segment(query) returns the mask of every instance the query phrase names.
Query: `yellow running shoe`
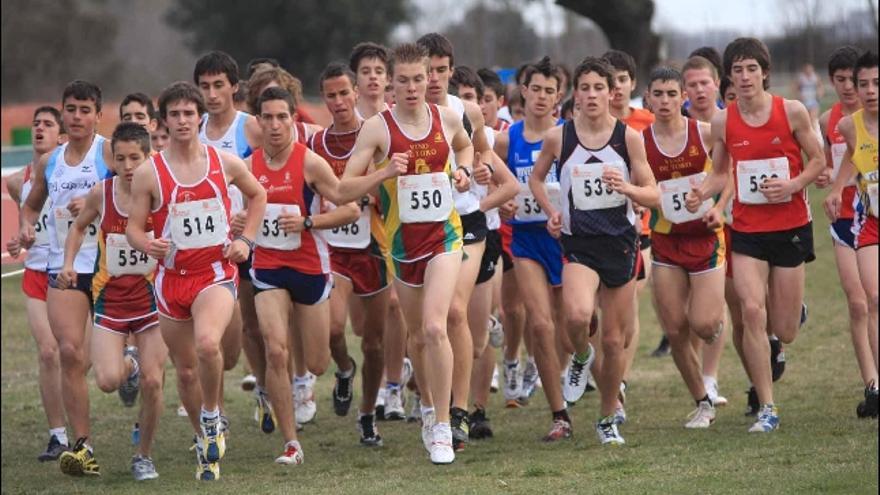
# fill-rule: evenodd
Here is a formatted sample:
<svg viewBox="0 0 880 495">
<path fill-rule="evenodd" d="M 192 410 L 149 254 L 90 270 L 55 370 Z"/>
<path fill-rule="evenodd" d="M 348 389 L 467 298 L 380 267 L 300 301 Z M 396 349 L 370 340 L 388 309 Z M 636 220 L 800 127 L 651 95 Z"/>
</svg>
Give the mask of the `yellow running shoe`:
<svg viewBox="0 0 880 495">
<path fill-rule="evenodd" d="M 85 445 L 86 437 L 78 439 L 72 450 L 63 452 L 59 458 L 59 464 L 61 471 L 65 474 L 73 476 L 100 476 L 100 468 L 92 453 Z"/>
</svg>

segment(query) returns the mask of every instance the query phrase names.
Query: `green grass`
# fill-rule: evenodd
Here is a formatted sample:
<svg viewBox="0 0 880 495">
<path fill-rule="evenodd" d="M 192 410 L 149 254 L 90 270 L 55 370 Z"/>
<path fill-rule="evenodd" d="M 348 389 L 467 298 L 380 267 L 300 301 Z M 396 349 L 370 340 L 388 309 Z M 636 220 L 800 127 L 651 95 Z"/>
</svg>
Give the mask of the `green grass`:
<svg viewBox="0 0 880 495">
<path fill-rule="evenodd" d="M 222 479 L 211 486 L 211 493 L 411 494 L 446 493 L 467 494 L 508 493 L 878 493 L 878 421 L 856 420 L 854 410 L 862 391 L 848 333 L 846 306 L 837 281 L 826 221 L 819 208 L 814 208 L 818 261 L 808 266 L 807 297 L 811 318 L 797 341 L 786 349 L 789 369 L 776 389 L 782 416 L 781 430 L 768 436 L 745 433 L 752 420 L 743 417 L 745 378 L 730 342 L 723 358 L 720 383 L 731 404 L 720 411 L 716 424 L 709 431 L 686 431 L 681 425 L 693 406 L 671 360 L 646 357 L 660 334 L 647 297 L 642 302 L 643 337 L 633 372 L 627 408 L 630 419 L 623 429 L 628 443 L 624 448 L 600 448 L 590 425 L 597 415 L 597 394 L 590 394 L 571 410 L 576 433 L 572 440 L 549 446 L 538 441 L 549 427 L 549 412 L 540 392 L 527 409 L 503 410 L 500 396 L 493 396 L 490 412 L 496 438 L 471 444 L 450 467 L 434 467 L 428 462 L 415 424 L 379 423 L 386 446 L 380 449 L 360 448 L 353 417 L 334 417 L 330 397 L 332 371 L 318 381 L 319 412 L 316 423 L 300 434 L 307 462 L 299 467 L 281 467 L 271 463 L 282 447 L 279 434 L 263 435 L 253 421 L 251 397 L 238 389 L 239 369 L 228 374 L 225 402 L 233 423 L 228 453 L 222 464 Z M 103 474 L 100 479 L 70 479 L 60 473 L 55 463 L 41 464 L 34 460 L 46 443 L 46 426 L 38 395 L 35 347 L 26 329 L 18 278 L 2 282 L 2 492 L 7 493 L 112 493 L 195 492 L 206 487 L 194 480 L 194 455 L 187 451 L 192 433 L 183 419 L 176 416 L 177 399 L 173 371 L 169 366 L 165 407 L 154 455 L 160 479 L 135 485 L 128 470 L 132 448 L 128 439 L 136 410 L 122 408 L 116 395 L 101 394 L 90 378 L 94 443 Z M 813 204 L 819 206 L 820 194 L 813 194 Z M 357 349 L 354 337 L 349 348 Z"/>
</svg>

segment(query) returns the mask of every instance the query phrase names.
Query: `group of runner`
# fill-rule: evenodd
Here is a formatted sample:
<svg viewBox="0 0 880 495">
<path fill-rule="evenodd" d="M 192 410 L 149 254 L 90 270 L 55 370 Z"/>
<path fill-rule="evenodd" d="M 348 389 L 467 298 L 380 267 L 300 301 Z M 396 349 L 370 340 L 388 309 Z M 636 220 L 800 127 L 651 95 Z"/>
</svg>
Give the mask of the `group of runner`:
<svg viewBox="0 0 880 495">
<path fill-rule="evenodd" d="M 131 469 L 137 481 L 158 477 L 151 453 L 161 411 L 166 357 L 175 365 L 180 404 L 192 427 L 197 480 L 218 480 L 230 425 L 223 406 L 223 377 L 245 353 L 256 404 L 255 418 L 265 434 L 279 429 L 284 442 L 276 463 L 301 464 L 305 457 L 297 433 L 317 415 L 314 382 L 334 363 L 333 410 L 344 417 L 351 408 L 358 365 L 346 349 L 346 323 L 362 341 L 361 385 L 356 427 L 364 446 L 382 446 L 377 420 L 420 419 L 422 442 L 433 464 L 450 464 L 470 440 L 494 435 L 487 413 L 490 390 L 501 388 L 508 408 L 525 406 L 538 386 L 543 389 L 552 418 L 545 441 L 558 441 L 574 434 L 570 409 L 588 390 L 599 389 L 600 405 L 594 428 L 601 444 L 623 445 L 627 382 L 639 336 L 638 294 L 648 284 L 667 345 L 695 406 L 684 427 L 709 428 L 726 399 L 719 394 L 717 375 L 729 309 L 733 341 L 751 383 L 749 413 L 757 416 L 749 432 L 773 432 L 780 422 L 772 387 L 784 368 L 783 344 L 792 343 L 804 318 L 805 263 L 815 259 L 807 186 L 831 187 L 825 202 L 842 286 L 848 302 L 853 343 L 866 392 L 857 416 L 877 417 L 877 54 L 843 46 L 830 57 L 829 75 L 839 101 L 820 118 L 821 140 L 803 103 L 768 93 L 771 62 L 767 47 L 755 38 L 738 38 L 723 51 L 701 47 L 679 68 L 654 68 L 645 87 L 645 110 L 629 106 L 637 82 L 634 58 L 617 50 L 585 59 L 571 72 L 547 57 L 519 69 L 512 96 L 493 70 L 455 66 L 453 45 L 435 32 L 390 49 L 371 42 L 355 46 L 348 64 L 330 63 L 319 77 L 319 91 L 333 120 L 327 129 L 303 121 L 301 83 L 270 58 L 252 61 L 243 82 L 233 57 L 215 50 L 197 60 L 192 81 L 170 84 L 154 102 L 139 92 L 124 98 L 111 140 L 95 133 L 102 111 L 101 90 L 93 83 L 74 80 L 63 91 L 61 111 L 45 106 L 34 111 L 34 162 L 8 181 L 10 194 L 21 202 L 20 234 L 6 247 L 14 257 L 27 248 L 23 286 L 31 330 L 39 348 L 40 388 L 51 440 L 40 461 L 57 460 L 68 475 L 99 475 L 90 429 L 87 372 L 93 366 L 98 387 L 132 407 L 141 394 Z M 405 389 L 413 389 L 411 413 L 405 413 Z M 499 374 L 495 348 L 504 348 Z"/>
</svg>

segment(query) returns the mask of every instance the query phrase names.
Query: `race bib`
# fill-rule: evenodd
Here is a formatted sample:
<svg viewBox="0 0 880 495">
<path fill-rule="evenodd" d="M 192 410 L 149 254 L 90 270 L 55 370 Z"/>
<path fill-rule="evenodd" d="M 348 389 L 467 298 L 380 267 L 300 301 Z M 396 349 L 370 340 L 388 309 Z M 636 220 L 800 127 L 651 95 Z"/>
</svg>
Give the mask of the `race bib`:
<svg viewBox="0 0 880 495">
<path fill-rule="evenodd" d="M 145 275 L 154 271 L 157 263 L 156 259 L 150 257 L 145 253 L 138 251 L 130 246 L 124 234 L 111 233 L 106 235 L 106 261 L 108 273 L 114 277 L 125 275 Z M 152 232 L 148 232 L 147 237 L 150 241 L 154 238 Z"/>
<path fill-rule="evenodd" d="M 353 223 L 347 224 L 324 230 L 324 237 L 331 246 L 340 248 L 363 249 L 369 246 L 371 240 L 370 221 L 371 218 L 370 207 L 366 207 L 362 209 L 358 220 Z M 329 211 L 336 209 L 336 206 L 331 203 L 327 206 Z"/>
<path fill-rule="evenodd" d="M 748 160 L 737 162 L 737 195 L 740 203 L 754 205 L 770 203 L 759 188 L 765 180 L 778 178 L 785 180 L 790 180 L 789 164 L 787 157 L 780 157 L 762 160 Z M 775 203 L 785 203 L 791 201 L 791 195 L 784 199 Z"/>
<path fill-rule="evenodd" d="M 64 249 L 65 243 L 70 229 L 76 217 L 65 207 L 54 209 L 56 240 L 60 249 Z M 85 231 L 85 236 L 83 241 L 82 248 L 87 248 L 97 246 L 97 236 L 98 228 L 97 224 L 92 222 Z M 43 216 L 41 213 L 40 220 L 42 222 Z M 35 224 L 35 232 L 37 227 Z"/>
<path fill-rule="evenodd" d="M 291 204 L 285 204 L 269 203 L 266 207 L 260 230 L 257 235 L 256 244 L 262 247 L 273 249 L 290 251 L 298 249 L 301 244 L 301 235 L 299 232 L 293 233 L 287 233 L 281 228 L 279 220 L 279 215 L 283 213 L 288 213 L 297 216 L 301 216 L 301 211 L 299 205 Z"/>
<path fill-rule="evenodd" d="M 209 199 L 170 204 L 168 208 L 171 231 L 171 240 L 175 245 L 177 249 L 197 249 L 224 245 L 228 241 L 229 231 L 229 224 L 223 204 L 217 197 Z"/>
<path fill-rule="evenodd" d="M 453 208 L 453 201 L 451 184 L 448 175 L 442 172 L 435 173 L 399 176 L 397 180 L 397 194 L 400 222 L 407 223 L 442 222 L 448 220 Z"/>
<path fill-rule="evenodd" d="M 528 183 L 520 183 L 520 192 L 516 195 L 517 210 L 514 218 L 519 221 L 547 221 L 547 215 L 534 197 L 529 187 Z M 561 193 L 559 182 L 545 183 L 545 189 L 549 200 L 557 209 L 560 208 L 560 199 Z"/>
<path fill-rule="evenodd" d="M 34 246 L 48 245 L 50 241 L 48 230 L 48 220 L 52 210 L 48 205 L 49 201 L 48 200 L 40 212 L 37 221 L 34 226 L 35 238 Z"/>
<path fill-rule="evenodd" d="M 872 216 L 878 217 L 878 205 L 878 187 L 878 183 L 874 182 L 867 185 L 867 192 L 869 204 L 869 211 Z"/>
<path fill-rule="evenodd" d="M 705 179 L 707 174 L 704 172 L 693 175 L 662 181 L 658 184 L 661 192 L 661 210 L 665 218 L 674 224 L 680 224 L 695 220 L 701 219 L 706 212 L 712 207 L 712 201 L 708 199 L 702 202 L 698 210 L 694 213 L 689 212 L 685 206 L 687 196 L 693 188 L 699 187 Z"/>
<path fill-rule="evenodd" d="M 610 163 L 599 163 L 573 164 L 567 168 L 570 174 L 571 186 L 571 192 L 574 205 L 577 210 L 587 211 L 619 207 L 627 203 L 627 197 L 614 191 L 602 181 L 602 174 L 608 167 L 620 171 L 626 181 L 629 181 L 629 172 L 624 162 L 612 162 Z"/>
</svg>

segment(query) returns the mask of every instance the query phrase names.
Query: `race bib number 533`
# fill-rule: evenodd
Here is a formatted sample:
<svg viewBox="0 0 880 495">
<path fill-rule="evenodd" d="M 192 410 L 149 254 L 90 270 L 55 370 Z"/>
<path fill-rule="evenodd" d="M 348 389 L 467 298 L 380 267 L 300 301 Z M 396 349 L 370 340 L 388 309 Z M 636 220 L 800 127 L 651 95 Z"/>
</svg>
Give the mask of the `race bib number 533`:
<svg viewBox="0 0 880 495">
<path fill-rule="evenodd" d="M 572 164 L 569 168 L 572 198 L 576 209 L 584 211 L 613 208 L 626 204 L 627 198 L 606 185 L 602 179 L 602 175 L 607 168 L 612 168 L 620 171 L 625 180 L 629 181 L 629 172 L 625 164 L 621 162 L 613 162 L 611 163 L 598 163 Z"/>
<path fill-rule="evenodd" d="M 288 213 L 297 216 L 301 216 L 301 211 L 298 204 L 283 204 L 269 203 L 266 207 L 264 217 L 256 241 L 257 245 L 267 248 L 281 250 L 294 250 L 299 248 L 301 244 L 301 234 L 292 232 L 290 233 L 284 231 L 280 225 L 279 215 L 283 213 Z"/>
</svg>

